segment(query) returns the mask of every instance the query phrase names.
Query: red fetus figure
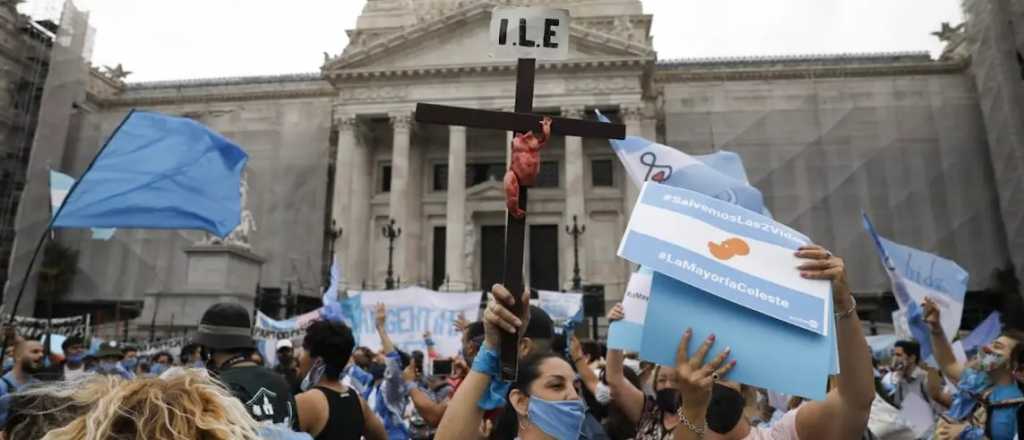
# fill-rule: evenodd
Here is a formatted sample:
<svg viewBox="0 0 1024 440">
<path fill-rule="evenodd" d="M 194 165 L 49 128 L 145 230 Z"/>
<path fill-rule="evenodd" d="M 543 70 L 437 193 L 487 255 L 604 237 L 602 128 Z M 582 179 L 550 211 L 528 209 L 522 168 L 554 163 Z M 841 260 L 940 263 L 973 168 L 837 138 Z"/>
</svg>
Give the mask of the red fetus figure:
<svg viewBox="0 0 1024 440">
<path fill-rule="evenodd" d="M 527 212 L 519 208 L 520 186 L 532 186 L 539 171 L 539 153 L 549 139 L 552 120 L 547 116 L 541 121 L 542 133 L 540 137 L 535 136 L 533 131 L 516 135 L 512 142 L 512 151 L 510 168 L 504 176 L 504 185 L 506 193 L 506 203 L 509 214 L 516 218 L 523 218 Z"/>
</svg>

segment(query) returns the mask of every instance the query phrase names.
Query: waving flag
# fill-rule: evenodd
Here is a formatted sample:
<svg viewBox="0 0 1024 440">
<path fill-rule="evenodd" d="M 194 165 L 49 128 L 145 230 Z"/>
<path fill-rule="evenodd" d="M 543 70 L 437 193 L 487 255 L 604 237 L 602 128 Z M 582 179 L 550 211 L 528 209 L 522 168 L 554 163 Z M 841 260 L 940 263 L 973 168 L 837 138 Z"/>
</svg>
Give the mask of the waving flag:
<svg viewBox="0 0 1024 440">
<path fill-rule="evenodd" d="M 611 145 L 631 178 L 638 187 L 642 187 L 644 182 L 653 181 L 694 191 L 732 203 L 758 213 L 765 214 L 764 200 L 760 191 L 749 184 L 741 159 L 736 153 L 724 151 L 702 156 L 692 156 L 671 147 L 653 142 L 641 137 L 629 136 L 624 140 L 610 140 Z M 610 121 L 598 111 L 597 118 L 603 122 Z"/>
<path fill-rule="evenodd" d="M 986 344 L 998 338 L 1002 331 L 1001 314 L 997 311 L 993 311 L 990 315 L 969 334 L 961 340 L 965 352 L 971 352 Z"/>
<path fill-rule="evenodd" d="M 910 332 L 921 345 L 921 359 L 928 359 L 932 352 L 928 327 L 923 318 L 923 311 L 920 305 L 926 297 L 931 298 L 939 306 L 941 325 L 947 338 L 952 340 L 956 335 L 960 325 L 969 274 L 954 262 L 929 253 L 890 241 L 878 235 L 867 215 L 862 214 L 864 226 L 875 244 L 882 264 L 890 278 L 898 306 L 905 315 Z"/>
<path fill-rule="evenodd" d="M 53 227 L 113 227 L 155 229 L 196 229 L 205 230 L 222 237 L 228 235 L 240 222 L 241 201 L 240 192 L 241 174 L 248 157 L 240 147 L 219 134 L 188 118 L 174 117 L 152 112 L 133 111 L 125 119 L 75 186 L 70 189 L 65 203 L 54 222 Z"/>
<path fill-rule="evenodd" d="M 50 173 L 50 189 L 51 211 L 51 216 L 56 215 L 71 188 L 75 182 L 73 178 L 65 174 L 51 170 Z M 115 228 L 92 228 L 92 239 L 107 240 L 111 239 L 116 230 Z"/>
</svg>

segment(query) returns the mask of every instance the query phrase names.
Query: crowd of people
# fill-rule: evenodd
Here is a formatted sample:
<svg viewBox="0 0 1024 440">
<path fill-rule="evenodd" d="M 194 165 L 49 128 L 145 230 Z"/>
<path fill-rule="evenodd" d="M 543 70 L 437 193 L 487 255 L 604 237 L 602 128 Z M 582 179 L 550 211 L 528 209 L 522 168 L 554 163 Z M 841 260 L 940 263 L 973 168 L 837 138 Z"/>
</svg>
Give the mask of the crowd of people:
<svg viewBox="0 0 1024 440">
<path fill-rule="evenodd" d="M 38 439 L 488 439 L 785 440 L 909 438 L 1014 440 L 1024 437 L 1024 337 L 1010 330 L 986 345 L 968 362 L 959 362 L 940 324 L 939 310 L 931 300 L 922 304 L 936 368 L 921 359 L 920 341 L 898 341 L 887 359 L 873 359 L 846 282 L 845 262 L 821 247 L 810 246 L 796 252 L 806 262 L 797 269 L 806 278 L 832 282 L 840 373 L 830 378 L 827 398 L 816 401 L 778 394 L 731 381 L 731 349 L 716 343 L 714 335 L 696 341 L 689 329 L 681 335 L 674 365 L 653 365 L 630 353 L 559 334 L 547 312 L 529 304 L 530 294 L 494 285 L 479 322 L 455 321 L 463 342 L 457 357 L 440 357 L 429 333 L 423 335 L 426 351 L 403 352 L 388 336 L 388 310 L 378 304 L 373 323 L 382 344 L 379 350 L 357 345 L 352 329 L 342 322 L 319 319 L 304 329 L 302 340 L 278 342 L 275 365 L 267 365 L 255 346 L 249 312 L 240 304 L 222 303 L 206 309 L 191 344 L 182 348 L 177 358 L 167 351 L 141 357 L 137 348 L 108 341 L 89 354 L 82 338 L 70 337 L 62 344 L 62 356 L 48 355 L 41 342 L 8 334 L 14 342 L 0 381 L 0 426 L 5 440 Z M 502 381 L 498 350 L 504 333 L 518 334 L 518 372 L 513 382 Z M 913 405 L 926 409 L 933 422 L 926 432 L 910 432 L 900 411 Z M 624 318 L 619 303 L 607 312 L 610 322 Z M 524 307 L 514 307 L 516 294 Z"/>
</svg>

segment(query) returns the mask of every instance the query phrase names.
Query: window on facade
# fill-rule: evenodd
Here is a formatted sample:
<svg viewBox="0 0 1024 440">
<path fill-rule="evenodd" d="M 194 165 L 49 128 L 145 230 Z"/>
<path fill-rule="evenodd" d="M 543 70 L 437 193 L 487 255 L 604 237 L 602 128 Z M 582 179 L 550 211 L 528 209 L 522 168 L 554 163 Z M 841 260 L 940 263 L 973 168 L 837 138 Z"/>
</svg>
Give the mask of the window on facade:
<svg viewBox="0 0 1024 440">
<path fill-rule="evenodd" d="M 614 185 L 613 178 L 613 167 L 612 160 L 608 159 L 602 159 L 600 160 L 593 160 L 591 163 L 592 186 L 597 187 L 608 187 Z"/>
<path fill-rule="evenodd" d="M 435 164 L 433 171 L 433 191 L 446 191 L 448 188 L 448 164 Z"/>
<path fill-rule="evenodd" d="M 501 162 L 497 163 L 476 163 L 467 165 L 466 180 L 466 186 L 470 187 L 492 180 L 499 182 L 503 181 L 504 176 L 506 169 L 505 163 Z"/>
<path fill-rule="evenodd" d="M 534 187 L 541 188 L 555 188 L 559 187 L 559 162 L 555 161 L 551 161 L 549 162 L 542 162 L 540 168 Z"/>
<path fill-rule="evenodd" d="M 382 166 L 380 176 L 380 186 L 381 192 L 386 193 L 390 192 L 391 187 L 392 173 L 392 169 L 390 164 L 386 164 Z"/>
</svg>

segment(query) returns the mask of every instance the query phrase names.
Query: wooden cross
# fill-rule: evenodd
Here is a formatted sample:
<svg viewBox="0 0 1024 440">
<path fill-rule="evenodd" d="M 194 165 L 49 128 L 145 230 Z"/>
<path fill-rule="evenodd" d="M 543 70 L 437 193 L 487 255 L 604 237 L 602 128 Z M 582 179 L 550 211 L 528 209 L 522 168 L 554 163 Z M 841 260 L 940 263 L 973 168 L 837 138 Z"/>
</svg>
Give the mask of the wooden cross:
<svg viewBox="0 0 1024 440">
<path fill-rule="evenodd" d="M 463 108 L 423 103 L 417 103 L 416 122 L 492 129 L 522 133 L 538 129 L 540 121 L 545 116 L 532 113 L 536 64 L 536 60 L 532 58 L 519 58 L 517 68 L 515 113 Z M 507 214 L 504 253 L 504 267 L 503 284 L 517 300 L 512 312 L 519 314 L 521 310 L 520 295 L 524 292 L 523 269 L 525 229 L 526 218 L 516 218 Z M 625 125 L 553 117 L 551 127 L 552 135 L 623 139 L 625 135 Z M 515 380 L 517 371 L 518 340 L 517 335 L 507 334 L 502 339 L 500 354 L 503 380 Z M 527 186 L 520 189 L 519 207 L 526 211 L 528 196 Z"/>
</svg>

